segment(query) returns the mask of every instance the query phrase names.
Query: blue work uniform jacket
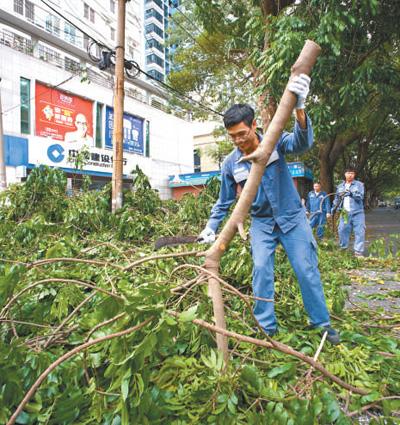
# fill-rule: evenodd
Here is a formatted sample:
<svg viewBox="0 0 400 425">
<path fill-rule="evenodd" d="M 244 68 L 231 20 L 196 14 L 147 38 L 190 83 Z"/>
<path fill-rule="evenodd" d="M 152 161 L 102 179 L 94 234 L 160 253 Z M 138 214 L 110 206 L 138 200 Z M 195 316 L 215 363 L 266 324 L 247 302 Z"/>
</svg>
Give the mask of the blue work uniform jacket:
<svg viewBox="0 0 400 425">
<path fill-rule="evenodd" d="M 304 218 L 305 212 L 298 193 L 295 187 L 284 157 L 285 153 L 302 153 L 308 150 L 313 144 L 313 133 L 311 121 L 307 116 L 307 129 L 302 129 L 296 120 L 293 133 L 284 132 L 280 138 L 265 170 L 255 198 L 252 204 L 250 213 L 253 219 L 261 222 L 265 231 L 271 234 L 276 223 L 283 233 L 287 233 Z M 240 184 L 243 188 L 249 174 L 251 162 L 246 161 L 242 163 L 236 163 L 244 154 L 236 147 L 227 157 L 221 166 L 221 186 L 218 200 L 212 209 L 207 226 L 216 232 L 221 222 L 227 214 L 229 209 L 236 197 L 236 185 Z"/>
<path fill-rule="evenodd" d="M 364 206 L 363 202 L 364 198 L 364 185 L 361 181 L 354 180 L 350 185 L 348 193 L 346 193 L 345 182 L 344 180 L 338 185 L 333 204 L 332 211 L 333 213 L 337 208 L 341 209 L 343 204 L 342 201 L 344 197 L 349 196 L 350 198 L 350 212 L 351 214 L 360 212 L 364 210 Z"/>
<path fill-rule="evenodd" d="M 309 192 L 307 197 L 306 204 L 306 208 L 307 212 L 313 213 L 320 212 L 324 215 L 330 213 L 331 209 L 329 197 L 326 196 L 326 192 L 322 191 L 317 194 L 314 190 Z"/>
</svg>

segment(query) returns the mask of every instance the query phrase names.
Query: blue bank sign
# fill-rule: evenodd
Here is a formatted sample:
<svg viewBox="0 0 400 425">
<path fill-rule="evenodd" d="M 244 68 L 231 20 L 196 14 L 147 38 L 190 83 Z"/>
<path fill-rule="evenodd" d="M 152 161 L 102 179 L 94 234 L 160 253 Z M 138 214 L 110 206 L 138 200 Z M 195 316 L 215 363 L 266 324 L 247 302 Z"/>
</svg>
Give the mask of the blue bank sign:
<svg viewBox="0 0 400 425">
<path fill-rule="evenodd" d="M 123 113 L 123 132 L 124 136 L 123 141 L 123 149 L 124 151 L 142 155 L 144 154 L 143 131 L 143 119 L 137 117 L 126 113 Z M 108 106 L 106 108 L 106 117 L 105 140 L 105 147 L 109 148 L 113 148 L 112 140 L 114 121 L 114 109 Z"/>
</svg>

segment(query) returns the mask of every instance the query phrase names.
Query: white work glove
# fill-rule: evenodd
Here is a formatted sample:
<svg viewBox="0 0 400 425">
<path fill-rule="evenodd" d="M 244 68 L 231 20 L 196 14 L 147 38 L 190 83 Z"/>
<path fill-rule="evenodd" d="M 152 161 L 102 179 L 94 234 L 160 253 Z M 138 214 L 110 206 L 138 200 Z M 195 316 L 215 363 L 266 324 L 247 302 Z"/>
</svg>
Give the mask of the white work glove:
<svg viewBox="0 0 400 425">
<path fill-rule="evenodd" d="M 301 74 L 296 76 L 290 81 L 288 85 L 288 89 L 292 92 L 297 95 L 297 102 L 295 106 L 296 109 L 305 109 L 305 101 L 307 96 L 309 92 L 309 89 L 311 78 L 305 74 Z"/>
<path fill-rule="evenodd" d="M 326 213 L 326 218 L 329 219 L 331 218 L 331 213 Z"/>
<path fill-rule="evenodd" d="M 211 228 L 207 227 L 204 228 L 204 229 L 199 235 L 197 239 L 198 242 L 201 243 L 210 243 L 214 242 L 216 238 L 216 234 L 215 233 Z"/>
</svg>

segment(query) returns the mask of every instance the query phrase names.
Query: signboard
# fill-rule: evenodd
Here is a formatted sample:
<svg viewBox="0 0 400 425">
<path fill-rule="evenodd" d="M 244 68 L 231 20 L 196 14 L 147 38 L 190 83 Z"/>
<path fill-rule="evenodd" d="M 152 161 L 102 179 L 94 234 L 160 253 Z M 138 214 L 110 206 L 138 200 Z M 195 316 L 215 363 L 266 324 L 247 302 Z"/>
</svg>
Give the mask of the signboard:
<svg viewBox="0 0 400 425">
<path fill-rule="evenodd" d="M 209 171 L 211 172 L 190 173 L 182 174 L 170 175 L 168 185 L 170 187 L 192 186 L 199 185 L 205 185 L 208 180 L 213 177 L 217 175 L 220 179 L 220 171 Z"/>
<path fill-rule="evenodd" d="M 35 134 L 38 136 L 49 137 L 56 141 L 68 143 L 72 145 L 76 148 L 80 148 L 84 145 L 90 146 L 94 146 L 93 135 L 93 131 L 92 112 L 93 102 L 74 95 L 69 94 L 60 90 L 52 88 L 38 82 L 36 82 L 35 89 L 35 105 L 36 123 Z"/>
<path fill-rule="evenodd" d="M 28 154 L 29 158 L 29 164 L 34 166 L 43 165 L 48 165 L 70 170 L 72 172 L 75 167 L 75 160 L 79 152 L 79 150 L 69 143 L 61 142 L 47 138 L 31 136 L 29 140 Z M 84 165 L 82 169 L 83 172 L 92 172 L 112 174 L 113 158 L 109 150 L 94 148 L 88 148 Z M 123 159 L 123 174 L 130 174 L 137 164 L 137 160 L 131 155 L 127 154 Z"/>
<path fill-rule="evenodd" d="M 307 167 L 305 165 L 303 162 L 289 162 L 288 164 L 288 168 L 290 173 L 292 177 L 304 177 L 308 179 L 313 180 L 313 174 L 311 170 Z"/>
<path fill-rule="evenodd" d="M 127 113 L 123 113 L 123 132 L 124 136 L 123 141 L 123 151 L 130 152 L 141 155 L 144 155 L 143 130 L 143 119 L 137 117 Z M 108 106 L 106 108 L 106 117 L 105 140 L 105 145 L 108 149 L 113 147 L 112 140 L 114 124 L 114 109 Z"/>
<path fill-rule="evenodd" d="M 207 180 L 214 176 L 218 176 L 220 179 L 220 171 L 212 171 L 208 172 L 193 173 L 183 174 L 169 175 L 168 187 L 172 188 L 174 187 L 189 186 L 202 185 L 206 184 Z M 305 167 L 304 163 L 300 162 L 289 162 L 287 165 L 292 178 L 304 177 L 308 179 L 313 180 L 313 175 L 310 169 Z"/>
</svg>

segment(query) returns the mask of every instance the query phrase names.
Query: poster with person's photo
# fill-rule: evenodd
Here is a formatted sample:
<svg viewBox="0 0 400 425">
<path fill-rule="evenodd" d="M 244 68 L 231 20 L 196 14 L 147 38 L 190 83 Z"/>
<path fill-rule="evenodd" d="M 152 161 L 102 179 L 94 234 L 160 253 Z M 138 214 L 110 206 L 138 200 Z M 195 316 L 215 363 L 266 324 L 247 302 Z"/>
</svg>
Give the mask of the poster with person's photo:
<svg viewBox="0 0 400 425">
<path fill-rule="evenodd" d="M 36 92 L 35 98 L 36 124 L 35 135 L 50 138 L 59 141 L 63 141 L 76 147 L 80 147 L 84 145 L 91 147 L 94 145 L 93 138 L 93 121 L 92 116 L 93 102 L 78 96 L 53 88 L 41 83 L 36 82 L 35 88 Z"/>
</svg>

